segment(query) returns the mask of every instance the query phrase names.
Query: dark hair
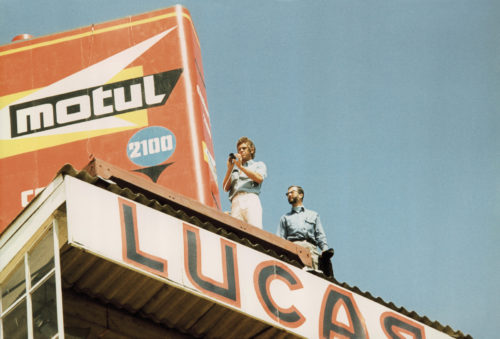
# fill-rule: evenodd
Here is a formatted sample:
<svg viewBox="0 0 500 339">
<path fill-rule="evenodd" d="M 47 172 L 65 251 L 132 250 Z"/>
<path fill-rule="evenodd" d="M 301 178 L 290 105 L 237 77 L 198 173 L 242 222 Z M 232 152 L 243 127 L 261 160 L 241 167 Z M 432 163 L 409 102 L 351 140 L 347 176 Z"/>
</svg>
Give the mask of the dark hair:
<svg viewBox="0 0 500 339">
<path fill-rule="evenodd" d="M 253 142 L 248 138 L 244 136 L 237 141 L 236 147 L 238 148 L 240 144 L 244 143 L 248 144 L 247 145 L 250 149 L 251 156 L 252 160 L 255 156 L 256 150 L 256 148 Z"/>
<path fill-rule="evenodd" d="M 297 185 L 291 185 L 293 186 L 289 186 L 288 190 L 293 187 L 297 188 L 297 192 L 300 194 L 302 194 L 302 202 L 304 199 L 304 195 L 305 197 L 304 191 L 302 187 Z"/>
</svg>

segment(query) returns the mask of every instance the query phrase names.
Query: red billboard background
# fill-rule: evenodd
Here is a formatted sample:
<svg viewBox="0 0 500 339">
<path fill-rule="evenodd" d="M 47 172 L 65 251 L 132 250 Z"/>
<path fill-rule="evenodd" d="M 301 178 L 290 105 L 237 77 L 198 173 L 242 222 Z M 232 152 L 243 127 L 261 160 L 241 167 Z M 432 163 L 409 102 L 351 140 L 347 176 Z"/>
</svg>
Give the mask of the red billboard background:
<svg viewBox="0 0 500 339">
<path fill-rule="evenodd" d="M 212 207 L 220 208 L 212 140 L 199 42 L 189 12 L 181 6 L 169 8 L 47 36 L 0 46 L 0 233 L 43 187 L 51 181 L 62 165 L 69 163 L 79 170 L 94 156 L 151 180 Z"/>
</svg>

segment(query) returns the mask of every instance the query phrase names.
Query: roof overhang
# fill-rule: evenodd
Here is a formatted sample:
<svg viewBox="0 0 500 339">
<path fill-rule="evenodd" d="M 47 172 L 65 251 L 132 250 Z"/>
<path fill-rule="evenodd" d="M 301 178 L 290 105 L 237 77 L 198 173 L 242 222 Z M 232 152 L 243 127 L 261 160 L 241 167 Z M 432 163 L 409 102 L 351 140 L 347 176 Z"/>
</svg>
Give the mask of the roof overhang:
<svg viewBox="0 0 500 339">
<path fill-rule="evenodd" d="M 433 338 L 466 337 L 461 333 L 383 301 L 348 285 L 313 275 L 301 269 L 300 254 L 286 241 L 266 232 L 241 223 L 222 213 L 181 197 L 161 187 L 155 187 L 134 178 L 131 184 L 125 174 L 95 159 L 85 171 L 76 171 L 70 166 L 65 166 L 46 189 L 31 202 L 0 237 L 0 282 L 4 279 L 14 265 L 22 259 L 22 252 L 31 246 L 55 222 L 60 229 L 62 287 L 81 293 L 188 334 L 198 336 L 277 337 L 316 337 L 324 330 L 355 333 L 368 332 L 373 336 L 382 335 L 384 326 L 396 328 L 402 324 Z"/>
</svg>

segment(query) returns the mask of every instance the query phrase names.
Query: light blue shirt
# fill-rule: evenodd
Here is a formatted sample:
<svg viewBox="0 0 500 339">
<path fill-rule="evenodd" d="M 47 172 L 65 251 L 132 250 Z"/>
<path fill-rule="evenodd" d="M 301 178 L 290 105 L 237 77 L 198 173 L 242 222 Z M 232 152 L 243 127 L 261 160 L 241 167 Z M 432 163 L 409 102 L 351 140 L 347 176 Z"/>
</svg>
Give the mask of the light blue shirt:
<svg viewBox="0 0 500 339">
<path fill-rule="evenodd" d="M 318 213 L 312 210 L 309 210 L 302 206 L 293 207 L 292 210 L 281 217 L 279 227 L 277 233 L 279 236 L 290 241 L 299 241 L 306 240 L 319 247 L 323 251 L 328 249 L 326 236 L 321 223 L 320 218 Z"/>
<path fill-rule="evenodd" d="M 229 200 L 232 200 L 235 195 L 239 192 L 243 192 L 254 193 L 258 195 L 260 192 L 262 183 L 260 184 L 252 180 L 242 171 L 236 166 L 232 169 L 231 178 L 231 184 L 229 192 Z M 253 172 L 255 172 L 261 175 L 264 180 L 267 176 L 267 168 L 264 162 L 257 162 L 252 159 L 248 161 L 242 166 Z"/>
</svg>

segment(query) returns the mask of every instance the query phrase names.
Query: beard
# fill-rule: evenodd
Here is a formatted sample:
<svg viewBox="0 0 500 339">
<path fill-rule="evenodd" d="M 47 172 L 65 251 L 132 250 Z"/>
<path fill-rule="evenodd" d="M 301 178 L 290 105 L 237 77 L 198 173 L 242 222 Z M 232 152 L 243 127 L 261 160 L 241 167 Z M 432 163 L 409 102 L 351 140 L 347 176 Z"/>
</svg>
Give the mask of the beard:
<svg viewBox="0 0 500 339">
<path fill-rule="evenodd" d="M 290 204 L 294 204 L 298 202 L 298 197 L 290 197 L 288 200 Z"/>
</svg>

